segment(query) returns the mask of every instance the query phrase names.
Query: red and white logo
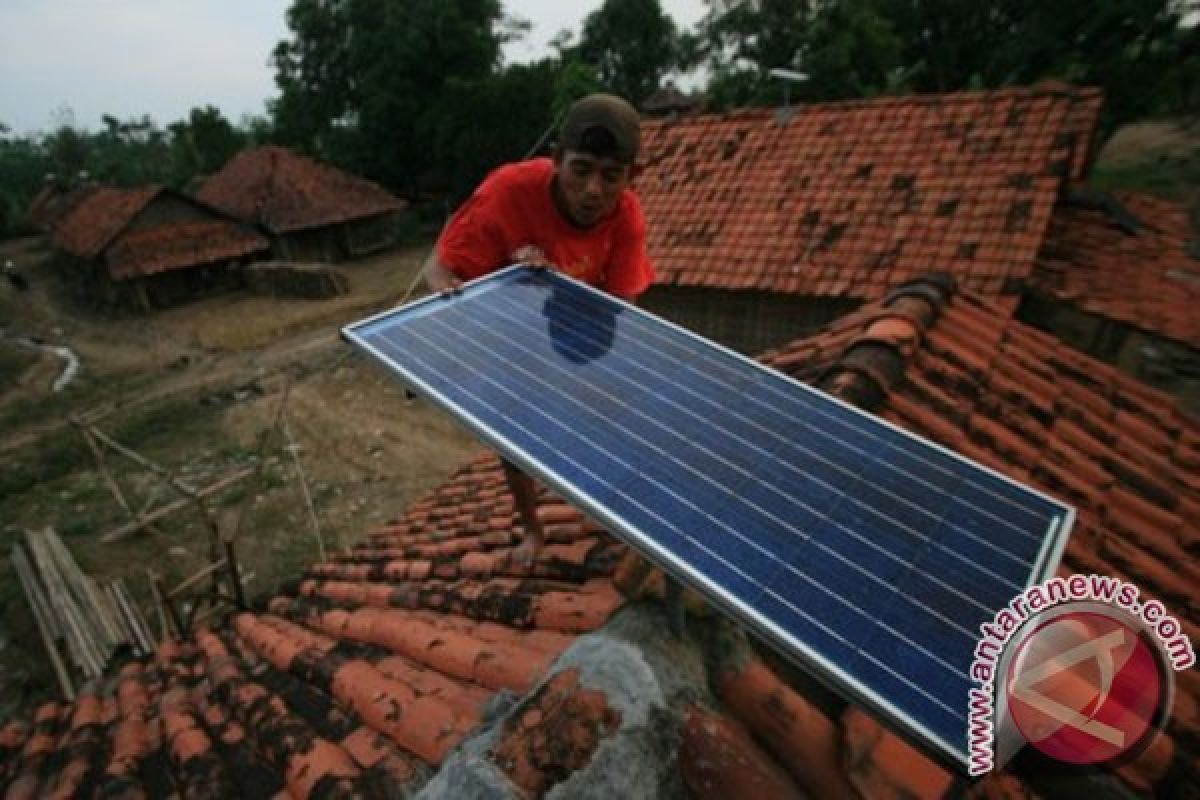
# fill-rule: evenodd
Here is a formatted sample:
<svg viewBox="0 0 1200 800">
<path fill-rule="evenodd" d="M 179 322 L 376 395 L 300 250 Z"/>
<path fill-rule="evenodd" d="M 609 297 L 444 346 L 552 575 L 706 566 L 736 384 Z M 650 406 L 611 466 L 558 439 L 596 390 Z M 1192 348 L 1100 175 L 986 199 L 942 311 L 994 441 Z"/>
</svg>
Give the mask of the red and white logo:
<svg viewBox="0 0 1200 800">
<path fill-rule="evenodd" d="M 1169 689 L 1161 657 L 1137 624 L 1116 610 L 1070 610 L 1042 623 L 1020 639 L 1009 663 L 1004 683 L 1009 715 L 1026 741 L 1053 758 L 1074 764 L 1092 764 L 1107 761 L 1132 751 L 1147 740 L 1162 719 Z"/>
</svg>

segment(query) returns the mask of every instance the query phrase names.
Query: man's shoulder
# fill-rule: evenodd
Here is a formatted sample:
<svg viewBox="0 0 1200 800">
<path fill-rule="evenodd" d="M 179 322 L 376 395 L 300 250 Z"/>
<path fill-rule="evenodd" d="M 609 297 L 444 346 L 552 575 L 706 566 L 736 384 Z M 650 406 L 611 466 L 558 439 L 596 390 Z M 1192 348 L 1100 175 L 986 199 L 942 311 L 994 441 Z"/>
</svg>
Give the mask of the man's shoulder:
<svg viewBox="0 0 1200 800">
<path fill-rule="evenodd" d="M 493 170 L 485 180 L 480 189 L 487 191 L 519 191 L 543 188 L 553 173 L 553 162 L 547 158 L 539 158 L 525 161 L 508 163 Z"/>
</svg>

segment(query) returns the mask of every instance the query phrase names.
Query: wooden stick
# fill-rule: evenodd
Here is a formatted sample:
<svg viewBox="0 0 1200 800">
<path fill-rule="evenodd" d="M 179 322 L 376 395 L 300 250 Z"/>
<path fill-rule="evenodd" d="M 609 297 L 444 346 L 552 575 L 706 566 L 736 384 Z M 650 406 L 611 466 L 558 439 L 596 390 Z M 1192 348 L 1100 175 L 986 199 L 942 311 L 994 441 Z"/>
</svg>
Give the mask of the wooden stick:
<svg viewBox="0 0 1200 800">
<path fill-rule="evenodd" d="M 257 459 L 253 472 L 256 482 L 265 469 L 266 461 L 265 454 L 271 439 L 271 434 L 278 430 L 289 400 L 291 385 L 289 380 L 284 386 L 279 404 L 272 422 L 260 432 L 256 449 Z M 231 528 L 230 539 L 235 541 L 240 533 L 241 526 L 251 499 L 249 492 L 237 507 Z"/>
<path fill-rule="evenodd" d="M 86 630 L 72 601 L 68 590 L 60 574 L 43 535 L 26 529 L 26 538 L 30 552 L 46 586 L 49 599 L 63 622 L 69 649 L 73 650 L 74 657 L 87 676 L 92 677 L 102 671 L 103 661 L 99 648 Z"/>
<path fill-rule="evenodd" d="M 143 516 L 142 522 L 129 523 L 107 532 L 100 537 L 100 542 L 107 543 L 117 541 L 141 530 L 144 525 L 151 523 L 170 515 L 192 504 L 192 499 L 180 499 L 172 502 Z M 254 473 L 254 468 L 243 468 L 228 476 L 208 486 L 197 491 L 204 498 L 217 493 L 244 479 Z"/>
<path fill-rule="evenodd" d="M 225 560 L 229 566 L 230 585 L 234 604 L 238 610 L 246 610 L 246 605 L 242 580 L 235 550 L 235 543 L 231 538 L 223 541 L 225 553 Z"/>
<path fill-rule="evenodd" d="M 206 566 L 179 584 L 168 593 L 167 597 L 173 599 L 214 573 L 226 567 L 228 563 L 226 559 L 223 558 Z"/>
<path fill-rule="evenodd" d="M 24 548 L 19 543 L 14 545 L 12 556 L 15 564 L 19 560 L 27 570 L 31 585 L 34 590 L 31 600 L 38 603 L 39 607 L 35 609 L 35 613 L 41 613 L 47 624 L 47 631 L 54 640 L 64 637 L 62 626 L 46 596 L 46 591 L 43 584 L 37 577 L 37 573 Z"/>
<path fill-rule="evenodd" d="M 53 623 L 44 597 L 40 596 L 42 591 L 23 548 L 19 544 L 13 547 L 12 562 L 34 616 L 43 645 L 50 660 L 64 698 L 69 701 L 74 700 L 75 692 L 66 666 L 57 647 L 55 630 L 57 626 Z"/>
<path fill-rule="evenodd" d="M 297 448 L 289 426 L 286 413 L 281 415 L 282 430 L 288 443 L 286 449 L 290 452 L 295 467 L 299 476 L 302 491 L 308 512 L 314 536 L 316 540 L 319 557 L 323 564 L 327 559 L 325 548 L 319 522 L 312 497 L 308 485 L 306 475 L 298 455 Z"/>
<path fill-rule="evenodd" d="M 133 520 L 141 521 L 141 517 L 138 512 L 135 512 L 118 483 L 108 469 L 103 454 L 92 435 L 90 429 L 74 417 L 69 417 L 70 420 L 80 432 L 93 456 L 96 466 L 108 488 L 120 505 Z"/>
<path fill-rule="evenodd" d="M 177 635 L 182 638 L 186 633 L 186 628 L 183 623 L 182 619 L 177 608 L 170 598 L 166 594 L 162 578 L 156 574 L 153 576 L 153 585 L 158 596 L 167 612 L 167 616 Z"/>
<path fill-rule="evenodd" d="M 131 623 L 120 608 L 120 604 L 116 595 L 116 591 L 112 584 L 107 584 L 102 590 L 108 603 L 119 610 L 114 619 L 121 632 L 122 639 L 130 643 L 136 654 L 141 654 L 141 649 L 132 629 Z"/>
<path fill-rule="evenodd" d="M 124 640 L 113 620 L 111 609 L 105 604 L 95 583 L 89 576 L 85 575 L 59 535 L 51 526 L 44 530 L 45 539 L 58 563 L 60 573 L 66 579 L 69 589 L 73 591 L 77 607 L 93 632 L 94 637 L 100 641 L 107 655 Z"/>
<path fill-rule="evenodd" d="M 135 632 L 146 653 L 152 653 L 156 649 L 157 643 L 152 634 L 149 625 L 144 616 L 140 606 L 134 602 L 122 578 L 114 582 L 122 604 L 134 625 Z"/>
<path fill-rule="evenodd" d="M 145 570 L 150 583 L 152 599 L 154 603 L 154 607 L 159 624 L 161 634 L 158 641 L 162 642 L 172 638 L 170 633 L 169 624 L 163 603 L 162 597 L 159 591 L 157 579 L 155 573 L 149 569 Z"/>
</svg>

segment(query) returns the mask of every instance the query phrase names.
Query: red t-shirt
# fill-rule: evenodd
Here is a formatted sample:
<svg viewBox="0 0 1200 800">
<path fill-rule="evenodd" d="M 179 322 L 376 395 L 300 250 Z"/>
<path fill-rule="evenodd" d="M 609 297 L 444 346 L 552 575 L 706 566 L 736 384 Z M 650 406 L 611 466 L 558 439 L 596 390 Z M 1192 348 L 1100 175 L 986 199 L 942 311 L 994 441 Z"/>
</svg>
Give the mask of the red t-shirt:
<svg viewBox="0 0 1200 800">
<path fill-rule="evenodd" d="M 625 189 L 614 213 L 591 228 L 581 229 L 570 224 L 557 209 L 552 198 L 553 161 L 547 157 L 503 166 L 493 171 L 450 219 L 436 246 L 440 262 L 464 280 L 476 278 L 510 264 L 520 262 L 539 252 L 562 272 L 624 298 L 635 298 L 651 285 L 655 274 L 645 250 L 646 225 L 639 201 L 632 191 Z"/>
</svg>

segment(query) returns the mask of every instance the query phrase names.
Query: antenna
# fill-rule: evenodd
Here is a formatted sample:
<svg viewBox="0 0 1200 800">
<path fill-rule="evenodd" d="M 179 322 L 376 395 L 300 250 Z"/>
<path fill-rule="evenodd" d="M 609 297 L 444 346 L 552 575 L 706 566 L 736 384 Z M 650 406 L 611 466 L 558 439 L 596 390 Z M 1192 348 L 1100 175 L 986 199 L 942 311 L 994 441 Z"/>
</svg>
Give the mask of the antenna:
<svg viewBox="0 0 1200 800">
<path fill-rule="evenodd" d="M 779 67 L 768 69 L 768 76 L 784 82 L 784 101 L 783 106 L 778 113 L 779 123 L 786 123 L 790 118 L 792 113 L 790 105 L 790 83 L 801 83 L 807 81 L 809 77 L 807 73 Z"/>
</svg>

